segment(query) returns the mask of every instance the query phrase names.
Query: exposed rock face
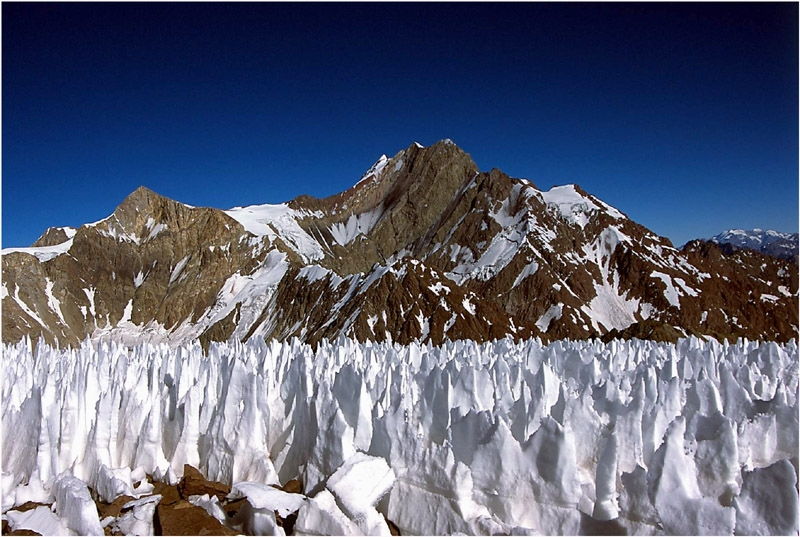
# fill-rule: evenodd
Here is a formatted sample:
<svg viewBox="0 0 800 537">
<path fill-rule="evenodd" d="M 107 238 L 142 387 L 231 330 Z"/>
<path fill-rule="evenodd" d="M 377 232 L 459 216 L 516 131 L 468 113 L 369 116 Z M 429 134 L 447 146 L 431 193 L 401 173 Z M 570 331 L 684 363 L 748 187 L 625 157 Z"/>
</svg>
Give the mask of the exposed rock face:
<svg viewBox="0 0 800 537">
<path fill-rule="evenodd" d="M 183 499 L 168 505 L 159 503 L 156 514 L 159 535 L 238 535 L 239 533 L 228 528 L 206 512 L 203 508 L 195 506 Z"/>
<path fill-rule="evenodd" d="M 190 207 L 139 187 L 107 219 L 78 228 L 51 228 L 30 248 L 4 250 L 2 300 L 4 341 L 43 337 L 47 342 L 72 345 L 88 336 L 169 341 L 297 337 L 310 342 L 342 335 L 362 340 L 412 341 L 470 338 L 482 341 L 505 336 L 545 338 L 634 337 L 672 340 L 685 334 L 788 340 L 797 336 L 798 279 L 796 263 L 743 250 L 727 257 L 712 243 L 692 242 L 680 250 L 574 184 L 543 191 L 526 180 L 512 178 L 497 170 L 481 172 L 469 156 L 448 140 L 426 148 L 414 143 L 391 158 L 381 157 L 353 188 L 323 200 L 303 195 L 286 204 L 253 206 L 228 210 Z"/>
<path fill-rule="evenodd" d="M 187 464 L 184 467 L 184 474 L 178 486 L 178 490 L 182 498 L 188 499 L 190 496 L 207 494 L 210 496 L 214 496 L 223 501 L 230 491 L 230 487 L 222 483 L 207 480 L 198 470 Z"/>
<path fill-rule="evenodd" d="M 76 231 L 74 228 L 66 227 L 50 227 L 34 243 L 32 246 L 39 247 L 53 246 L 64 243 L 73 237 Z"/>
</svg>

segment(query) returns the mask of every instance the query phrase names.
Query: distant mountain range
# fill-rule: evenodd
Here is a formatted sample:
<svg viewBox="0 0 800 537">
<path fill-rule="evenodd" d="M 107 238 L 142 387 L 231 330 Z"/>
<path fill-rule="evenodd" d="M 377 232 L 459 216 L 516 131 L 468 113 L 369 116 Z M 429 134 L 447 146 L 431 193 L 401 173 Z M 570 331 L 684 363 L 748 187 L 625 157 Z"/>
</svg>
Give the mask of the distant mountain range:
<svg viewBox="0 0 800 537">
<path fill-rule="evenodd" d="M 429 147 L 413 144 L 391 157 L 383 156 L 349 189 L 323 200 L 303 195 L 285 204 L 216 209 L 190 207 L 141 187 L 128 196 L 109 217 L 81 228 L 49 228 L 32 247 L 3 250 L 2 312 L 4 341 L 43 336 L 49 343 L 74 344 L 86 337 L 112 336 L 127 341 L 163 341 L 168 342 L 298 338 L 310 342 L 339 337 L 396 342 L 539 337 L 544 339 L 612 337 L 670 340 L 689 334 L 726 338 L 744 337 L 785 341 L 797 337 L 798 281 L 796 264 L 745 249 L 723 256 L 722 241 L 693 241 L 680 249 L 574 184 L 543 190 L 528 180 L 512 178 L 496 169 L 484 173 L 453 141 L 444 140 Z"/>
<path fill-rule="evenodd" d="M 755 229 L 751 230 L 732 229 L 712 237 L 708 240 L 717 244 L 727 253 L 744 249 L 756 251 L 768 255 L 797 262 L 798 256 L 798 234 L 781 232 L 770 230 Z"/>
</svg>

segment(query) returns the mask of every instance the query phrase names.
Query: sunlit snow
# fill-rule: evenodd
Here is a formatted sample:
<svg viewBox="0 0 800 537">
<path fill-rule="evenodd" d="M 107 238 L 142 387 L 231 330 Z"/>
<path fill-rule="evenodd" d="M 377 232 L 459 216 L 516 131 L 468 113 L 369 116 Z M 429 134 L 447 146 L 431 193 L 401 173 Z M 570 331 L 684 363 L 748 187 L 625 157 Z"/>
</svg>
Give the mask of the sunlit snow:
<svg viewBox="0 0 800 537">
<path fill-rule="evenodd" d="M 73 244 L 73 238 L 69 238 L 66 242 L 51 246 L 33 247 L 7 248 L 2 249 L 1 254 L 5 255 L 16 252 L 29 254 L 35 256 L 39 261 L 43 262 L 48 261 L 60 255 L 67 253 Z"/>
<path fill-rule="evenodd" d="M 449 342 L 442 346 L 359 343 L 343 339 L 313 347 L 297 342 L 213 343 L 205 355 L 197 342 L 181 347 L 141 344 L 129 348 L 109 341 L 84 342 L 80 348 L 59 350 L 25 342 L 3 346 L 2 434 L 6 440 L 2 456 L 2 501 L 4 516 L 15 529 L 26 519 L 46 533 L 103 534 L 88 487 L 107 497 L 124 492 L 138 500 L 128 515 L 103 522 L 121 530 L 149 532 L 156 498 L 148 487 L 133 488 L 145 473 L 175 484 L 187 463 L 199 468 L 207 477 L 234 485 L 230 497 L 246 497 L 252 508 L 245 530 L 261 534 L 276 531 L 274 514 L 299 510 L 295 530 L 302 534 L 389 534 L 384 516 L 406 534 L 585 534 L 605 520 L 627 534 L 731 534 L 735 531 L 788 534 L 798 532 L 796 474 L 791 460 L 798 454 L 798 354 L 796 344 L 739 342 L 731 345 L 686 338 L 674 344 L 641 341 L 511 342 Z M 267 486 L 296 477 L 304 482 L 304 495 L 291 495 Z M 27 501 L 55 502 L 55 509 L 24 515 L 13 508 Z M 193 502 L 214 513 L 214 500 L 194 496 Z"/>
<path fill-rule="evenodd" d="M 365 235 L 369 233 L 379 220 L 382 214 L 382 207 L 377 207 L 369 211 L 356 215 L 351 215 L 346 222 L 333 224 L 330 229 L 332 236 L 337 243 L 343 246 L 351 242 L 360 235 Z"/>
<path fill-rule="evenodd" d="M 229 216 L 235 219 L 248 231 L 257 236 L 266 236 L 272 241 L 279 237 L 305 261 L 313 261 L 325 256 L 321 245 L 299 225 L 298 220 L 310 213 L 294 210 L 286 204 L 264 204 L 244 207 L 237 207 L 224 211 Z"/>
</svg>

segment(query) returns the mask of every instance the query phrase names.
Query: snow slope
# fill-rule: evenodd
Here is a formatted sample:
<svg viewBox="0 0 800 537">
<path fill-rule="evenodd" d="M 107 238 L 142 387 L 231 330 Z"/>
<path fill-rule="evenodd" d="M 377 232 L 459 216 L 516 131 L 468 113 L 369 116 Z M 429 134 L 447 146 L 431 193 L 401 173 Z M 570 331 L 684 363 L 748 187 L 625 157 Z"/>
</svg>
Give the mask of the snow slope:
<svg viewBox="0 0 800 537">
<path fill-rule="evenodd" d="M 572 223 L 584 228 L 589 221 L 591 214 L 604 209 L 611 216 L 616 219 L 624 218 L 624 215 L 614 208 L 606 204 L 598 201 L 596 202 L 590 198 L 578 192 L 575 185 L 555 186 L 548 191 L 541 191 L 539 193 L 544 201 L 549 207 L 553 207 L 563 218 Z"/>
<path fill-rule="evenodd" d="M 263 204 L 244 207 L 236 207 L 223 212 L 237 221 L 249 232 L 257 236 L 266 236 L 272 241 L 278 238 L 284 240 L 305 262 L 321 259 L 324 255 L 323 247 L 299 225 L 298 220 L 310 214 L 295 210 L 284 204 Z"/>
<path fill-rule="evenodd" d="M 740 342 L 732 345 L 686 338 L 674 344 L 639 341 L 559 341 L 543 347 L 537 340 L 485 342 L 455 341 L 440 346 L 363 343 L 342 339 L 312 347 L 295 341 L 212 344 L 205 355 L 197 343 L 177 348 L 143 343 L 130 348 L 109 341 L 87 342 L 75 349 L 57 349 L 23 342 L 3 348 L 2 425 L 2 446 L 2 506 L 12 529 L 24 516 L 12 508 L 27 501 L 57 502 L 58 510 L 25 515 L 51 531 L 96 532 L 99 522 L 86 503 L 88 486 L 109 496 L 124 493 L 141 499 L 135 520 L 116 520 L 116 527 L 146 523 L 157 499 L 132 486 L 146 473 L 175 484 L 187 462 L 211 479 L 233 484 L 235 493 L 252 499 L 248 531 L 274 531 L 272 509 L 298 509 L 298 533 L 381 534 L 388 530 L 380 512 L 407 534 L 531 534 L 579 534 L 605 523 L 630 534 L 732 534 L 736 528 L 778 534 L 798 533 L 796 466 L 798 448 L 798 354 L 796 344 Z M 309 500 L 273 493 L 263 485 L 300 477 Z"/>
<path fill-rule="evenodd" d="M 43 262 L 48 261 L 60 255 L 67 253 L 73 244 L 73 239 L 71 238 L 60 244 L 50 246 L 26 247 L 6 248 L 2 249 L 2 255 L 5 255 L 16 252 L 26 253 L 35 256 L 38 260 Z"/>
</svg>

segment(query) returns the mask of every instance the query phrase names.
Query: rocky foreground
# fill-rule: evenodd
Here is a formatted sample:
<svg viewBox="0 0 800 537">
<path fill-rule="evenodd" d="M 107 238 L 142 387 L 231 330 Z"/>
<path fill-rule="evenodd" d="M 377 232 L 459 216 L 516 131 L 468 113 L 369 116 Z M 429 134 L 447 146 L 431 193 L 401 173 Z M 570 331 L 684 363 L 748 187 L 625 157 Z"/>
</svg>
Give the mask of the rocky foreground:
<svg viewBox="0 0 800 537">
<path fill-rule="evenodd" d="M 310 499 L 302 494 L 303 486 L 299 480 L 290 480 L 283 486 L 277 484 L 265 485 L 254 483 L 243 485 L 232 491 L 229 485 L 208 480 L 195 468 L 185 464 L 182 477 L 176 486 L 155 479 L 149 475 L 135 484 L 138 498 L 123 494 L 108 502 L 102 500 L 99 491 L 86 488 L 96 508 L 99 525 L 105 535 L 113 536 L 130 535 L 286 535 L 303 534 L 303 530 L 319 531 L 324 528 L 317 524 L 312 528 L 306 527 L 309 521 L 304 518 L 298 523 L 298 509 Z M 68 515 L 66 523 L 56 514 L 59 510 L 55 504 L 27 501 L 5 512 L 2 524 L 2 535 L 67 535 L 75 533 L 74 527 L 80 528 L 86 535 L 98 533 L 91 506 L 84 494 L 82 500 L 89 512 L 85 520 L 71 520 Z M 258 500 L 259 494 L 265 498 L 272 498 L 275 509 L 266 509 Z M 386 526 L 392 535 L 399 535 L 397 527 L 386 519 Z M 325 528 L 335 534 L 338 527 Z M 37 528 L 41 533 L 29 528 Z"/>
<path fill-rule="evenodd" d="M 731 344 L 688 338 L 673 344 L 644 341 L 561 341 L 545 345 L 538 340 L 458 341 L 439 346 L 322 341 L 316 348 L 296 341 L 211 344 L 206 354 L 200 346 L 136 345 L 86 341 L 77 349 L 34 348 L 26 342 L 4 347 L 2 407 L 2 509 L 8 529 L 81 534 L 205 531 L 281 535 L 285 533 L 353 535 L 440 534 L 792 534 L 798 533 L 798 344 L 741 341 Z"/>
</svg>

